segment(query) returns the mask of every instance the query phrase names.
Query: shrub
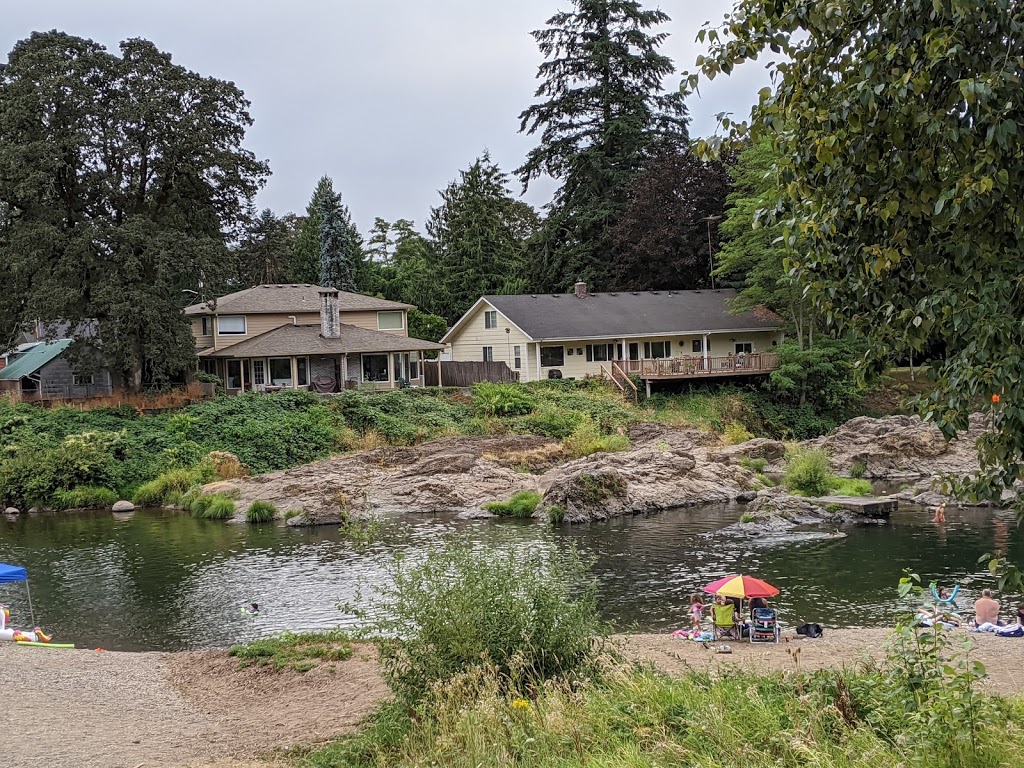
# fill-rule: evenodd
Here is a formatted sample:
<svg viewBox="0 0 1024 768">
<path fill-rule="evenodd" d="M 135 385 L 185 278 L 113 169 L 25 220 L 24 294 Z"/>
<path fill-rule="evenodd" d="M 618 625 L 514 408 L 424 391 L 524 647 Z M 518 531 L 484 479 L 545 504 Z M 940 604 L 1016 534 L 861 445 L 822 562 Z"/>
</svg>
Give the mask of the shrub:
<svg viewBox="0 0 1024 768">
<path fill-rule="evenodd" d="M 542 498 L 539 493 L 532 491 L 521 491 L 514 494 L 507 500 L 503 502 L 493 502 L 482 505 L 484 509 L 500 517 L 528 518 L 532 517 Z"/>
<path fill-rule="evenodd" d="M 249 507 L 246 512 L 246 521 L 250 523 L 268 523 L 273 521 L 278 515 L 278 509 L 271 503 L 259 500 L 255 500 Z"/>
<path fill-rule="evenodd" d="M 417 701 L 434 685 L 485 662 L 494 666 L 505 687 L 520 688 L 554 677 L 574 677 L 590 671 L 598 641 L 607 631 L 597 612 L 595 586 L 576 549 L 522 552 L 512 548 L 473 548 L 459 541 L 445 549 L 430 551 L 422 562 L 411 566 L 399 559 L 392 564 L 388 584 L 382 587 L 371 625 L 379 635 L 381 670 L 391 689 L 404 701 Z"/>
<path fill-rule="evenodd" d="M 763 458 L 757 458 L 741 457 L 739 462 L 742 467 L 756 473 L 762 473 L 767 466 L 767 460 Z"/>
<path fill-rule="evenodd" d="M 851 478 L 853 479 L 841 478 L 835 478 L 832 487 L 832 493 L 843 496 L 868 497 L 874 495 L 874 489 L 870 481 L 863 479 Z"/>
<path fill-rule="evenodd" d="M 857 479 L 864 478 L 867 471 L 867 463 L 863 460 L 857 460 L 852 463 L 849 471 L 852 478 Z"/>
<path fill-rule="evenodd" d="M 160 475 L 155 479 L 140 486 L 133 496 L 133 503 L 140 506 L 161 506 L 170 502 L 172 493 L 184 494 L 195 485 L 199 484 L 204 474 L 203 470 L 179 468 L 167 471 Z"/>
<path fill-rule="evenodd" d="M 725 428 L 723 435 L 723 439 L 726 445 L 737 445 L 748 441 L 754 438 L 754 435 L 742 424 L 738 422 L 731 422 Z"/>
<path fill-rule="evenodd" d="M 563 523 L 566 513 L 566 509 L 560 505 L 553 505 L 548 508 L 548 521 L 555 525 Z"/>
<path fill-rule="evenodd" d="M 222 520 L 233 518 L 235 511 L 235 501 L 226 495 L 215 494 L 213 495 L 200 495 L 195 498 L 191 506 L 192 516 L 199 519 Z"/>
<path fill-rule="evenodd" d="M 283 518 L 286 522 L 305 513 L 303 509 L 290 509 L 285 512 Z"/>
<path fill-rule="evenodd" d="M 524 415 L 532 412 L 536 406 L 536 399 L 523 386 L 516 384 L 499 384 L 486 382 L 473 385 L 474 407 L 485 415 L 496 416 L 511 416 Z"/>
<path fill-rule="evenodd" d="M 835 479 L 830 470 L 828 457 L 824 452 L 819 450 L 798 448 L 792 452 L 788 459 L 783 480 L 784 486 L 792 492 L 808 496 L 826 496 L 832 491 Z"/>
<path fill-rule="evenodd" d="M 586 417 L 565 441 L 566 448 L 576 458 L 588 456 L 600 452 L 616 452 L 625 450 L 629 448 L 629 439 L 623 435 L 601 435 L 597 426 L 593 420 Z"/>
<path fill-rule="evenodd" d="M 67 491 L 59 490 L 54 493 L 50 505 L 54 510 L 79 509 L 98 509 L 111 507 L 118 499 L 118 495 L 110 489 L 99 487 L 84 486 Z"/>
<path fill-rule="evenodd" d="M 545 403 L 528 416 L 516 420 L 517 431 L 559 439 L 568 438 L 579 425 L 581 418 L 578 414 L 561 408 L 552 403 Z"/>
</svg>

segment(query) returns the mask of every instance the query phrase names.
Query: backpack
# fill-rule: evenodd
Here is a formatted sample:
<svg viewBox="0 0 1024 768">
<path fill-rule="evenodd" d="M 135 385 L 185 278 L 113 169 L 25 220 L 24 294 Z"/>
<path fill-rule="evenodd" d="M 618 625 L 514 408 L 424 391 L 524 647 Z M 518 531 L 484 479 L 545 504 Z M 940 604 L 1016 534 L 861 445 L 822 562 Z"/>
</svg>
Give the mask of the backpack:
<svg viewBox="0 0 1024 768">
<path fill-rule="evenodd" d="M 819 638 L 823 636 L 823 629 L 820 624 L 814 623 L 809 623 L 798 626 L 795 632 L 799 635 L 803 635 L 809 638 Z"/>
</svg>

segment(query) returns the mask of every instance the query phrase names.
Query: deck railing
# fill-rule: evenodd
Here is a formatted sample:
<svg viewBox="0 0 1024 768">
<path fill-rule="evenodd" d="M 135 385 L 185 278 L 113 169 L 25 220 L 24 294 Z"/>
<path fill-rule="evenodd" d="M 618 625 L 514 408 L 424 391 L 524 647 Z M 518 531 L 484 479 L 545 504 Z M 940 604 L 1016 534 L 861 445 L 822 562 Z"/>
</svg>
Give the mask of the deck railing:
<svg viewBox="0 0 1024 768">
<path fill-rule="evenodd" d="M 669 378 L 674 379 L 707 376 L 734 376 L 753 375 L 770 372 L 779 369 L 779 356 L 775 353 L 752 353 L 719 357 L 689 356 L 648 360 L 635 360 L 617 361 L 613 364 L 627 375 L 637 375 L 643 378 Z"/>
</svg>

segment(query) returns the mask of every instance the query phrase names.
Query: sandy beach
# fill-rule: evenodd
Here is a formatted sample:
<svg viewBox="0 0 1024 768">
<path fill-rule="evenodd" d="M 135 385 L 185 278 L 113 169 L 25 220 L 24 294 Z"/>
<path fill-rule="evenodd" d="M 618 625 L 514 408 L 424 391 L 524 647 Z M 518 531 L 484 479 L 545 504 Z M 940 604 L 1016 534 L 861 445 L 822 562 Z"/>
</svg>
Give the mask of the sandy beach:
<svg viewBox="0 0 1024 768">
<path fill-rule="evenodd" d="M 372 649 L 360 645 L 350 660 L 326 664 L 304 673 L 252 667 L 243 669 L 222 651 L 165 654 L 43 649 L 3 645 L 0 649 L 6 692 L 16 704 L 5 713 L 5 750 L 24 764 L 44 764 L 51 768 L 250 768 L 275 765 L 273 756 L 289 748 L 314 746 L 351 731 L 388 695 L 378 673 Z M 885 629 L 826 630 L 824 638 L 809 640 L 789 635 L 789 641 L 770 646 L 731 641 L 729 655 L 690 641 L 654 634 L 621 636 L 614 639 L 629 658 L 649 661 L 670 675 L 693 669 L 740 667 L 763 671 L 807 671 L 824 667 L 850 667 L 884 656 Z M 1012 696 L 1024 691 L 1024 640 L 972 634 L 975 644 L 974 657 L 986 665 L 990 678 L 983 684 L 990 691 Z"/>
</svg>

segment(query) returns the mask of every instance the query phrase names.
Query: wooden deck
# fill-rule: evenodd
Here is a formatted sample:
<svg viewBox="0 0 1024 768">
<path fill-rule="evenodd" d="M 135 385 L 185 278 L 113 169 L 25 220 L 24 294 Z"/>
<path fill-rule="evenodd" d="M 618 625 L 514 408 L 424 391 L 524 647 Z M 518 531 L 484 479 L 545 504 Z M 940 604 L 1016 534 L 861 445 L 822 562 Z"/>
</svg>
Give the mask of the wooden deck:
<svg viewBox="0 0 1024 768">
<path fill-rule="evenodd" d="M 779 356 L 775 353 L 753 353 L 740 356 L 712 357 L 705 358 L 697 355 L 663 359 L 616 361 L 612 363 L 614 373 L 629 376 L 637 376 L 643 380 L 671 380 L 764 375 L 779 368 Z"/>
</svg>

